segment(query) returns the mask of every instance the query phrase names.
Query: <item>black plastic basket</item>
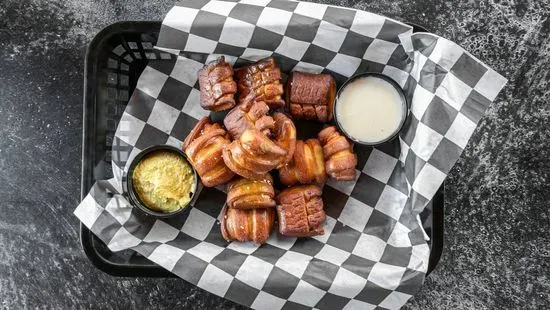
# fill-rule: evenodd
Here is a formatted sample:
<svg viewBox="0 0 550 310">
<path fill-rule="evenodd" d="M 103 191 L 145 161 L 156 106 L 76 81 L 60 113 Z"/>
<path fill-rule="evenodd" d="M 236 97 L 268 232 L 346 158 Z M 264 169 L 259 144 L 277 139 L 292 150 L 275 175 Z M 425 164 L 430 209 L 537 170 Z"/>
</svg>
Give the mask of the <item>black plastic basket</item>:
<svg viewBox="0 0 550 310">
<path fill-rule="evenodd" d="M 85 63 L 83 110 L 83 138 L 81 182 L 81 199 L 84 199 L 96 180 L 112 178 L 111 161 L 111 147 L 118 122 L 135 87 L 138 79 L 150 59 L 172 59 L 177 56 L 153 49 L 159 34 L 161 23 L 156 21 L 144 22 L 129 21 L 112 24 L 98 33 L 88 47 Z M 176 276 L 150 261 L 136 252 L 129 250 L 114 253 L 87 228 L 81 224 L 80 237 L 85 254 L 98 269 L 115 276 L 148 277 L 173 277 Z M 425 229 L 431 239 L 431 252 L 428 273 L 432 271 L 439 260 L 443 246 L 443 189 L 440 189 L 433 200 L 433 207 L 431 204 L 421 215 Z M 416 31 L 424 31 L 423 28 L 413 25 Z"/>
</svg>

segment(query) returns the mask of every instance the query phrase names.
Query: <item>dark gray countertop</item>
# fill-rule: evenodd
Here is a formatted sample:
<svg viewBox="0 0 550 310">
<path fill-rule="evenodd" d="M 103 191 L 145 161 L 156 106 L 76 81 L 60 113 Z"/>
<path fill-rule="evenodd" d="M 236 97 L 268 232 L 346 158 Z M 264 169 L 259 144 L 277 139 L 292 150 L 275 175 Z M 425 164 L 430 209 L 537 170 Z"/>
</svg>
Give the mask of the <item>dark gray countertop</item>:
<svg viewBox="0 0 550 310">
<path fill-rule="evenodd" d="M 174 1 L 54 0 L 1 0 L 0 5 L 0 198 L 0 308 L 34 308 L 40 306 L 55 308 L 142 308 L 231 309 L 239 306 L 196 288 L 179 279 L 153 279 L 113 278 L 95 269 L 83 254 L 78 239 L 78 220 L 71 213 L 79 202 L 83 68 L 86 45 L 101 28 L 116 21 L 161 19 Z M 410 309 L 449 309 L 524 308 L 541 309 L 550 307 L 550 129 L 550 0 L 515 1 L 503 0 L 466 1 L 374 0 L 369 1 L 335 0 L 329 3 L 364 9 L 391 17 L 424 25 L 434 32 L 458 43 L 509 79 L 508 85 L 484 118 L 459 162 L 453 169 L 446 183 L 445 249 L 438 267 L 427 279 L 424 288 L 406 307 Z"/>
</svg>

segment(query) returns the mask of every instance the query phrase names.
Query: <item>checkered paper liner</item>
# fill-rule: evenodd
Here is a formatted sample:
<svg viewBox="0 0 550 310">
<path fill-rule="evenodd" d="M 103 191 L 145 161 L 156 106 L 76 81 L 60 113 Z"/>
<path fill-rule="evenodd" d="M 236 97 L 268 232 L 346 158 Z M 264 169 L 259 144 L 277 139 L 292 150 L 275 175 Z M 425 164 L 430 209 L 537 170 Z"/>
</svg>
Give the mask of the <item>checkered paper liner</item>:
<svg viewBox="0 0 550 310">
<path fill-rule="evenodd" d="M 412 27 L 368 12 L 312 3 L 285 1 L 217 1 L 189 0 L 176 5 L 164 19 L 157 47 L 178 55 L 175 60 L 151 60 L 142 74 L 119 124 L 114 140 L 112 165 L 114 178 L 97 182 L 75 211 L 75 215 L 113 251 L 132 249 L 189 282 L 215 294 L 256 309 L 349 309 L 400 308 L 421 286 L 425 278 L 430 250 L 417 217 L 432 198 L 459 157 L 485 111 L 506 83 L 506 79 L 450 41 L 429 33 L 412 33 Z M 311 238 L 280 237 L 275 231 L 264 245 L 224 241 L 220 231 L 220 211 L 225 202 L 224 188 L 201 188 L 193 208 L 185 216 L 162 220 L 145 217 L 131 207 L 123 193 L 123 175 L 132 158 L 144 148 L 158 144 L 170 144 L 178 147 L 199 119 L 209 114 L 200 107 L 197 70 L 221 54 L 237 66 L 273 55 L 283 71 L 331 72 L 339 84 L 354 74 L 368 71 L 385 73 L 403 86 L 410 105 L 410 113 L 406 125 L 395 142 L 375 148 L 356 145 L 354 149 L 358 156 L 357 177 L 354 181 L 342 182 L 328 181 L 322 189 L 327 216 L 324 235 Z M 298 123 L 299 131 L 312 130 Z"/>
</svg>

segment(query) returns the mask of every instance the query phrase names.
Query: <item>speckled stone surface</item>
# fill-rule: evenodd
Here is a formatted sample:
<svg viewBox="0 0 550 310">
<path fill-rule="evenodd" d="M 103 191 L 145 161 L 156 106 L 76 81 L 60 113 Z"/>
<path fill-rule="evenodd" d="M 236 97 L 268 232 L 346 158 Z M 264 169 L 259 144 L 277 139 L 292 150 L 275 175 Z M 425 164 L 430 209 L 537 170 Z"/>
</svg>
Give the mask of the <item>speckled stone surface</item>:
<svg viewBox="0 0 550 310">
<path fill-rule="evenodd" d="M 137 308 L 238 309 L 242 307 L 198 289 L 179 279 L 150 279 L 114 278 L 94 269 L 82 252 L 78 237 L 78 220 L 71 214 L 79 201 L 83 64 L 86 45 L 98 31 L 107 25 L 120 20 L 159 20 L 174 1 L 54 0 L 0 0 L 0 308 Z M 447 181 L 445 220 L 445 249 L 438 267 L 428 278 L 421 292 L 405 306 L 409 309 L 550 309 L 550 102 L 550 0 L 434 1 L 404 0 L 334 1 L 328 3 L 364 9 L 398 19 L 420 24 L 460 44 L 509 79 L 509 83 L 481 123 L 461 159 L 452 171 Z"/>
</svg>

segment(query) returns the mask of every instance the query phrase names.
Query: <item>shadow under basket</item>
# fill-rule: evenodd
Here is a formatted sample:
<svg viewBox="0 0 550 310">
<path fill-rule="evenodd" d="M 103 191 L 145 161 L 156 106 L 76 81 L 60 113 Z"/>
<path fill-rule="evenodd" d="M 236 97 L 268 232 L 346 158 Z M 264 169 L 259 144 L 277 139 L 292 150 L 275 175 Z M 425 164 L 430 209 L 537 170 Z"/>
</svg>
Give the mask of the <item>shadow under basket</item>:
<svg viewBox="0 0 550 310">
<path fill-rule="evenodd" d="M 85 60 L 83 114 L 83 137 L 81 183 L 81 199 L 84 199 L 96 180 L 113 178 L 111 164 L 113 139 L 117 126 L 140 75 L 150 59 L 175 59 L 175 55 L 154 49 L 162 22 L 154 21 L 130 21 L 112 24 L 98 33 L 89 45 Z M 172 273 L 157 265 L 136 252 L 129 250 L 113 252 L 86 227 L 81 224 L 80 229 L 81 244 L 85 253 L 94 266 L 110 275 L 132 277 L 176 277 Z M 441 255 L 443 247 L 443 219 L 444 191 L 442 186 L 426 209 L 420 214 L 424 229 L 430 238 L 429 244 L 431 249 L 428 270 L 428 274 L 435 268 Z M 426 31 L 421 27 L 412 25 L 415 31 Z"/>
</svg>

